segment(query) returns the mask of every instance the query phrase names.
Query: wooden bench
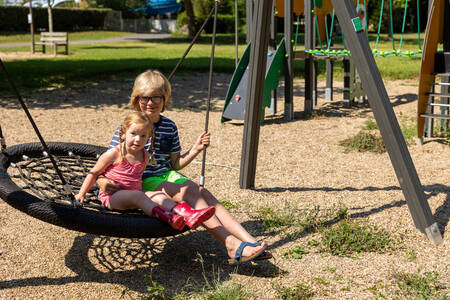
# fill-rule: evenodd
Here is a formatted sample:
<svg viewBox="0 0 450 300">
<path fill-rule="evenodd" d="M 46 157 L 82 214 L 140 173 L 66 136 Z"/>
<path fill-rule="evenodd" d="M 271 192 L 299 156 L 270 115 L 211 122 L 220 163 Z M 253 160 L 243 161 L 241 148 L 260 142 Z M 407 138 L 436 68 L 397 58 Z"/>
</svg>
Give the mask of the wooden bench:
<svg viewBox="0 0 450 300">
<path fill-rule="evenodd" d="M 68 33 L 66 32 L 41 32 L 40 35 L 40 40 L 39 42 L 35 42 L 35 45 L 41 45 L 42 47 L 42 52 L 45 53 L 46 51 L 46 46 L 50 46 L 53 48 L 55 56 L 57 54 L 57 50 L 58 46 L 64 46 L 65 48 L 64 54 L 68 55 Z"/>
</svg>

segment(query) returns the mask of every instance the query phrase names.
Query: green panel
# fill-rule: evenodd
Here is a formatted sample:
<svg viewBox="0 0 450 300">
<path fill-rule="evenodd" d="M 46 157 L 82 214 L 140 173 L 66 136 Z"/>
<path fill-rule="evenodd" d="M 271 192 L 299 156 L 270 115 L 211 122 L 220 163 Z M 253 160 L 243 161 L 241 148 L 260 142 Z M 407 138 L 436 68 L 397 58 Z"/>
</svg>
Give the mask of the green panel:
<svg viewBox="0 0 450 300">
<path fill-rule="evenodd" d="M 265 107 L 269 107 L 271 102 L 271 92 L 278 87 L 280 74 L 284 71 L 285 61 L 285 43 L 283 38 L 279 45 L 276 52 L 272 56 L 267 58 L 269 67 L 266 70 L 266 75 L 264 89 L 262 119 L 264 118 L 264 113 Z M 232 97 L 238 88 L 240 84 L 247 84 L 247 82 L 241 82 L 248 65 L 250 56 L 250 43 L 244 53 L 233 76 L 228 89 L 222 114 L 221 121 L 223 123 L 230 120 L 229 118 L 222 116 L 230 103 Z"/>
<path fill-rule="evenodd" d="M 226 95 L 225 103 L 222 114 L 225 110 L 229 103 L 231 98 L 236 90 L 247 67 L 249 62 L 250 54 L 250 47 L 251 47 L 250 43 L 249 43 L 242 56 L 234 73 Z M 222 116 L 221 121 L 222 123 L 228 121 L 229 119 Z"/>
<path fill-rule="evenodd" d="M 322 8 L 323 5 L 322 0 L 315 0 L 315 3 L 316 7 L 321 8 Z"/>
<path fill-rule="evenodd" d="M 284 38 L 280 43 L 268 70 L 266 72 L 266 76 L 264 90 L 263 104 L 263 108 L 270 106 L 271 98 L 271 92 L 278 87 L 280 74 L 284 71 L 285 61 L 285 53 L 286 55 L 285 47 L 285 43 Z"/>
</svg>

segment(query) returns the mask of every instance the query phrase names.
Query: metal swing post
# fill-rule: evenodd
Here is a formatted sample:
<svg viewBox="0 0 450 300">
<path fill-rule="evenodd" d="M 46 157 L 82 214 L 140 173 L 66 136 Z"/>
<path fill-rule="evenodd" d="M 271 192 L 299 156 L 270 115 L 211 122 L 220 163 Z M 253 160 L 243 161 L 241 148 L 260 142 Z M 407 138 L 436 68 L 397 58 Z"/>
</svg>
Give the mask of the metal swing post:
<svg viewBox="0 0 450 300">
<path fill-rule="evenodd" d="M 421 232 L 426 234 L 429 239 L 436 245 L 442 244 L 442 236 L 436 222 L 434 222 L 433 217 L 416 170 L 407 147 L 399 125 L 391 104 L 385 87 L 359 19 L 356 14 L 353 4 L 351 0 L 332 0 L 335 11 L 341 25 L 346 38 L 346 43 L 351 52 L 355 64 L 360 76 L 363 87 L 367 94 L 370 105 L 372 109 L 393 166 L 415 225 Z"/>
</svg>

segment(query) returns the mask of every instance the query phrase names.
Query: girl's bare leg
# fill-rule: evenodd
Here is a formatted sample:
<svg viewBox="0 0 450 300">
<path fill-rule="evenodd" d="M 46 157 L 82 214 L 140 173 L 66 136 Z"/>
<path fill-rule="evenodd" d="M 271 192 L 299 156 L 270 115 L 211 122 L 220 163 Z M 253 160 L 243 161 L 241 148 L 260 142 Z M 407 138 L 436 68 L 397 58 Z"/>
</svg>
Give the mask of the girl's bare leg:
<svg viewBox="0 0 450 300">
<path fill-rule="evenodd" d="M 168 206 L 162 208 L 151 199 L 142 191 L 121 190 L 112 195 L 108 204 L 108 208 L 121 210 L 128 209 L 141 209 L 146 214 L 150 216 L 155 216 L 159 219 L 171 225 L 175 229 L 180 230 L 186 225 L 183 217 L 179 215 L 171 213 L 170 211 L 174 204 L 161 192 L 151 193 L 150 196 L 160 201 L 163 206 Z"/>
<path fill-rule="evenodd" d="M 181 185 L 169 182 L 165 182 L 159 185 L 157 190 L 164 192 L 166 194 L 172 199 L 177 202 L 183 201 L 187 202 L 190 206 L 196 209 L 200 209 L 209 206 L 214 206 L 216 210 L 215 216 L 212 217 L 207 221 L 203 223 L 204 227 L 218 240 L 224 244 L 230 257 L 234 257 L 236 250 L 242 241 L 252 242 L 252 243 L 256 242 L 255 238 L 250 235 L 240 223 L 236 221 L 234 217 L 228 212 L 224 206 L 220 204 L 210 192 L 191 181 L 188 181 Z M 253 247 L 244 247 L 243 256 L 249 256 L 260 250 L 265 245 Z"/>
<path fill-rule="evenodd" d="M 141 191 L 135 190 L 137 191 L 127 190 L 119 190 L 111 196 L 110 200 L 107 207 L 111 209 L 123 210 L 130 209 L 139 209 L 143 210 L 145 214 L 152 216 L 152 209 L 158 205 L 152 201 Z"/>
<path fill-rule="evenodd" d="M 156 191 L 154 192 L 150 191 L 146 191 L 145 194 L 152 201 L 161 207 L 165 210 L 170 212 L 176 204 L 175 202 L 168 198 L 166 194 L 160 191 Z"/>
</svg>

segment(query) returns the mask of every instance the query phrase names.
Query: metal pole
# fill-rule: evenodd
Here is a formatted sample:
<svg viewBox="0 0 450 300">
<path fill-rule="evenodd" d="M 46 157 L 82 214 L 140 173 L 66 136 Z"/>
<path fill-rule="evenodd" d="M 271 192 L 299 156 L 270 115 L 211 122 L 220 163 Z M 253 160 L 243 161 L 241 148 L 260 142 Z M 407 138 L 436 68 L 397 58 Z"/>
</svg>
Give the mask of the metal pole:
<svg viewBox="0 0 450 300">
<path fill-rule="evenodd" d="M 205 132 L 208 132 L 210 106 L 212 90 L 213 68 L 214 63 L 215 49 L 216 28 L 217 20 L 218 0 L 215 0 L 214 7 L 214 19 L 213 26 L 212 41 L 210 61 L 209 76 L 208 87 L 208 91 L 207 106 L 205 124 Z M 203 151 L 202 166 L 201 171 L 201 175 L 199 185 L 204 186 L 205 175 L 206 155 L 206 150 L 207 146 L 204 144 Z"/>
<path fill-rule="evenodd" d="M 325 100 L 330 101 L 334 100 L 333 99 L 333 68 L 334 62 L 332 59 L 328 58 L 326 60 L 326 81 L 325 96 Z"/>
<path fill-rule="evenodd" d="M 251 31 L 253 16 L 253 9 L 254 5 L 253 4 L 253 0 L 246 0 L 246 41 L 247 45 L 250 41 L 251 37 Z"/>
<path fill-rule="evenodd" d="M 313 62 L 314 58 L 310 53 L 306 53 L 304 62 L 305 66 L 305 88 L 304 111 L 304 116 L 310 116 L 312 112 L 313 106 L 313 92 L 314 86 L 313 82 L 314 68 Z M 305 30 L 305 50 L 312 50 L 315 48 L 314 41 L 313 37 L 314 27 L 312 12 L 312 5 L 311 0 L 304 0 Z"/>
<path fill-rule="evenodd" d="M 31 50 L 33 55 L 35 53 L 35 49 L 34 32 L 33 14 L 32 9 L 32 1 L 29 1 L 29 12 L 28 21 L 30 25 L 31 44 Z"/>
<path fill-rule="evenodd" d="M 248 84 L 245 120 L 242 147 L 240 175 L 239 187 L 245 189 L 254 187 L 258 147 L 259 135 L 261 120 L 262 103 L 266 70 L 268 42 L 269 40 L 269 23 L 272 1 L 256 1 L 251 32 L 251 41 Z"/>
<path fill-rule="evenodd" d="M 285 8 L 284 17 L 284 24 L 285 46 L 286 54 L 284 75 L 285 79 L 285 97 L 284 120 L 290 121 L 294 119 L 293 98 L 293 79 L 294 75 L 293 68 L 293 49 L 292 44 L 293 30 L 292 26 L 293 14 L 293 0 L 285 0 L 284 10 Z"/>
</svg>

